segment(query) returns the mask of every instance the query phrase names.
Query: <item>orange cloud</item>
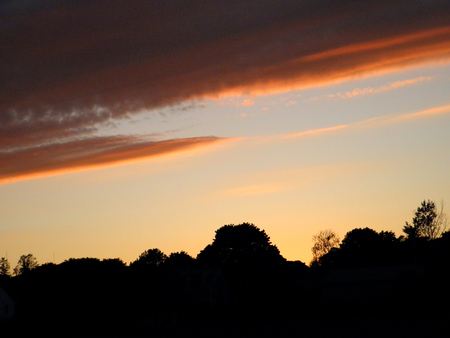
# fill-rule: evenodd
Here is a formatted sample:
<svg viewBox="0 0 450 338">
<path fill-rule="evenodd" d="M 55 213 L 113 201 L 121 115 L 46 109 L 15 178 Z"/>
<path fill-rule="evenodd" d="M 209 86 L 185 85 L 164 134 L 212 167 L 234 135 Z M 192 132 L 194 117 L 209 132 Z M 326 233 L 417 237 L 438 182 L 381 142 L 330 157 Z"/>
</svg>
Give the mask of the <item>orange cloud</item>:
<svg viewBox="0 0 450 338">
<path fill-rule="evenodd" d="M 52 144 L 30 148 L 25 148 L 9 152 L 0 152 L 0 183 L 3 183 L 73 171 L 83 170 L 105 166 L 122 164 L 133 161 L 171 154 L 219 142 L 225 140 L 214 137 L 203 137 L 162 141 L 156 142 L 147 140 L 143 137 L 100 137 L 63 143 Z"/>
<path fill-rule="evenodd" d="M 445 114 L 450 113 L 450 105 L 446 106 L 437 107 L 414 113 L 404 114 L 396 116 L 391 119 L 391 121 L 396 121 L 400 120 L 411 119 L 429 117 L 435 115 Z"/>
<path fill-rule="evenodd" d="M 246 106 L 254 105 L 255 102 L 252 100 L 247 99 L 245 100 L 241 103 L 241 105 Z"/>
</svg>

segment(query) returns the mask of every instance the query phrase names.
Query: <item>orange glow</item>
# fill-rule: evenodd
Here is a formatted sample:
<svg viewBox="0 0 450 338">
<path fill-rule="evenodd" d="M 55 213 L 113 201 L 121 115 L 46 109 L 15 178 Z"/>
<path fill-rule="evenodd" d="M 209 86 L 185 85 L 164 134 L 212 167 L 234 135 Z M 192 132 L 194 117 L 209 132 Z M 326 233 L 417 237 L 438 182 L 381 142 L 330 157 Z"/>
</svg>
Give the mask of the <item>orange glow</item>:
<svg viewBox="0 0 450 338">
<path fill-rule="evenodd" d="M 356 128 L 371 128 L 392 123 L 394 123 L 411 119 L 428 117 L 437 115 L 450 113 L 450 105 L 447 106 L 437 107 L 414 113 L 410 113 L 398 115 L 390 115 L 377 117 L 361 121 L 346 125 L 342 125 L 325 128 L 315 129 L 302 132 L 282 137 L 285 138 L 293 138 L 310 135 L 316 135 L 327 132 L 347 128 L 348 130 L 352 130 Z"/>
<path fill-rule="evenodd" d="M 304 136 L 309 135 L 314 135 L 326 132 L 342 129 L 348 127 L 348 125 L 340 125 L 338 126 L 330 127 L 326 128 L 316 129 L 306 131 L 294 134 L 289 135 L 284 137 L 285 138 L 292 138 Z"/>
<path fill-rule="evenodd" d="M 48 150 L 40 151 L 24 151 L 1 159 L 0 179 L 0 183 L 8 183 L 22 180 L 92 169 L 96 169 L 107 166 L 114 166 L 146 160 L 151 158 L 160 157 L 177 154 L 182 152 L 191 151 L 199 147 L 229 140 L 209 137 L 207 138 L 199 138 L 172 140 L 167 141 L 132 144 L 125 143 L 108 147 L 108 142 L 99 145 L 95 145 L 91 148 L 80 153 L 78 149 L 79 144 L 71 144 L 55 146 Z"/>
<path fill-rule="evenodd" d="M 312 86 L 323 85 L 347 80 L 350 78 L 367 76 L 375 74 L 380 74 L 428 62 L 446 61 L 450 60 L 450 27 L 444 27 L 429 31 L 373 41 L 343 47 L 290 60 L 285 63 L 262 69 L 258 78 L 254 78 L 254 82 L 232 88 L 224 89 L 219 93 L 204 94 L 208 99 L 219 99 L 223 97 L 246 94 L 257 95 L 262 95 L 280 93 Z"/>
<path fill-rule="evenodd" d="M 415 33 L 402 36 L 398 36 L 391 38 L 379 40 L 353 45 L 347 46 L 300 58 L 301 61 L 311 61 L 323 59 L 328 59 L 331 57 L 354 54 L 362 52 L 378 50 L 400 45 L 424 39 L 438 37 L 442 35 L 447 38 L 450 33 L 450 27 L 442 27 L 424 32 Z M 450 46 L 446 47 L 450 48 Z"/>
<path fill-rule="evenodd" d="M 254 101 L 252 100 L 247 99 L 245 100 L 240 104 L 244 106 L 249 106 L 254 105 Z"/>
<path fill-rule="evenodd" d="M 229 197 L 234 197 L 254 195 L 267 194 L 281 191 L 287 189 L 287 187 L 277 184 L 258 184 L 256 185 L 242 186 L 225 190 L 219 193 L 222 195 Z"/>
<path fill-rule="evenodd" d="M 437 107 L 422 111 L 414 113 L 399 115 L 392 119 L 393 121 L 406 119 L 410 119 L 426 117 L 434 115 L 438 115 L 443 114 L 450 113 L 450 105 L 446 106 Z"/>
</svg>

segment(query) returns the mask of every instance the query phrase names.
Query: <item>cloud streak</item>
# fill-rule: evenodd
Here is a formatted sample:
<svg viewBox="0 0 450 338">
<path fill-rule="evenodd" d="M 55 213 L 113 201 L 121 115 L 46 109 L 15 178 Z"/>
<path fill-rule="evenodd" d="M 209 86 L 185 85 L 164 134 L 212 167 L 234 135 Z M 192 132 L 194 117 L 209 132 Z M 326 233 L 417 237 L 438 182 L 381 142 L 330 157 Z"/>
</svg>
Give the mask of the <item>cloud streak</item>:
<svg viewBox="0 0 450 338">
<path fill-rule="evenodd" d="M 418 112 L 399 115 L 396 116 L 391 118 L 390 121 L 399 121 L 411 119 L 423 118 L 437 115 L 446 114 L 450 113 L 450 105 L 445 106 L 437 107 Z"/>
<path fill-rule="evenodd" d="M 11 151 L 0 151 L 0 183 L 11 182 L 24 179 L 45 176 L 52 174 L 83 170 L 105 166 L 116 165 L 138 160 L 171 154 L 192 149 L 196 147 L 204 146 L 226 140 L 215 137 L 204 137 L 184 139 L 178 139 L 155 142 L 145 137 L 131 136 L 98 137 L 61 143 L 55 143 Z"/>
<path fill-rule="evenodd" d="M 429 81 L 433 78 L 429 77 L 420 77 L 418 78 L 405 80 L 401 81 L 397 81 L 389 84 L 381 86 L 376 88 L 368 87 L 361 89 L 356 87 L 353 91 L 349 91 L 344 93 L 339 93 L 335 94 L 325 95 L 326 97 L 331 98 L 338 97 L 344 99 L 351 98 L 357 96 L 370 94 L 374 94 L 390 90 L 424 81 Z M 312 99 L 317 99 L 316 97 Z"/>
<path fill-rule="evenodd" d="M 356 128 L 360 128 L 377 127 L 377 126 L 395 123 L 409 120 L 429 117 L 437 115 L 446 114 L 450 114 L 450 105 L 445 106 L 437 107 L 413 113 L 409 113 L 397 115 L 382 116 L 369 119 L 357 122 L 351 124 L 334 126 L 325 128 L 313 129 L 285 136 L 282 138 L 294 138 L 313 135 L 318 135 L 338 130 L 344 129 L 344 128 L 348 130 Z"/>
<path fill-rule="evenodd" d="M 324 133 L 341 129 L 348 127 L 348 125 L 338 125 L 340 126 L 335 126 L 326 128 L 314 129 L 309 130 L 298 133 L 293 134 L 283 137 L 286 138 L 293 138 L 310 135 L 315 135 Z"/>
</svg>

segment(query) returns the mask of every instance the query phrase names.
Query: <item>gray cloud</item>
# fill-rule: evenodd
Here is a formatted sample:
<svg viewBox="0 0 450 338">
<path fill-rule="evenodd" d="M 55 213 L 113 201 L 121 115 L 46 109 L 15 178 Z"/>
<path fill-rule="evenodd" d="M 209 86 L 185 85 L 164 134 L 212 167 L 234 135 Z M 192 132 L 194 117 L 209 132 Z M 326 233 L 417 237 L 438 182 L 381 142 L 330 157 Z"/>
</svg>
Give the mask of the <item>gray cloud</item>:
<svg viewBox="0 0 450 338">
<path fill-rule="evenodd" d="M 215 2 L 173 1 L 169 3 L 156 1 L 109 1 L 107 5 L 101 1 L 43 1 L 42 5 L 17 6 L 16 0 L 2 6 L 2 36 L 1 47 L 3 58 L 0 68 L 2 97 L 0 107 L 4 111 L 15 111 L 21 114 L 31 111 L 39 117 L 50 110 L 59 112 L 86 111 L 89 116 L 95 106 L 104 107 L 119 119 L 125 111 L 131 111 L 179 102 L 188 98 L 267 81 L 312 76 L 309 67 L 325 76 L 339 70 L 350 71 L 344 61 L 331 67 L 325 60 L 298 64 L 288 73 L 285 68 L 301 58 L 347 46 L 414 33 L 450 25 L 448 14 L 450 4 L 446 1 L 366 1 L 362 3 L 351 1 L 305 1 L 297 2 L 269 1 Z M 390 47 L 409 54 L 413 45 L 398 43 Z M 356 52 L 346 56 L 350 63 L 364 63 Z M 440 34 L 433 43 L 449 42 L 448 34 Z M 429 46 L 433 41 L 415 41 L 417 46 Z"/>
</svg>

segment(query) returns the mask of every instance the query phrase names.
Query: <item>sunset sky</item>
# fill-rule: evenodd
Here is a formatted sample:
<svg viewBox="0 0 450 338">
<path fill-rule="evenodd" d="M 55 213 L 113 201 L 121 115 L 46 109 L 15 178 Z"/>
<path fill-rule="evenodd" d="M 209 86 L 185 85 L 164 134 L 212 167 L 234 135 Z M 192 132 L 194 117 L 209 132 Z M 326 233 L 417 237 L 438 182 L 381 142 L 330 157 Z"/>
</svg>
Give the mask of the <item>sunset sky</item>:
<svg viewBox="0 0 450 338">
<path fill-rule="evenodd" d="M 195 257 L 214 237 L 215 230 L 224 225 L 250 222 L 265 230 L 287 260 L 311 261 L 312 236 L 321 230 L 333 229 L 342 237 L 351 229 L 365 227 L 402 234 L 402 228 L 425 198 L 450 205 L 450 2 L 441 0 L 313 1 L 135 1 L 15 0 L 0 3 L 0 257 L 6 256 L 14 267 L 20 255 L 32 253 L 40 264 L 81 257 L 120 258 L 129 263 L 147 249 L 158 248 L 167 254 L 183 250 Z"/>
</svg>

